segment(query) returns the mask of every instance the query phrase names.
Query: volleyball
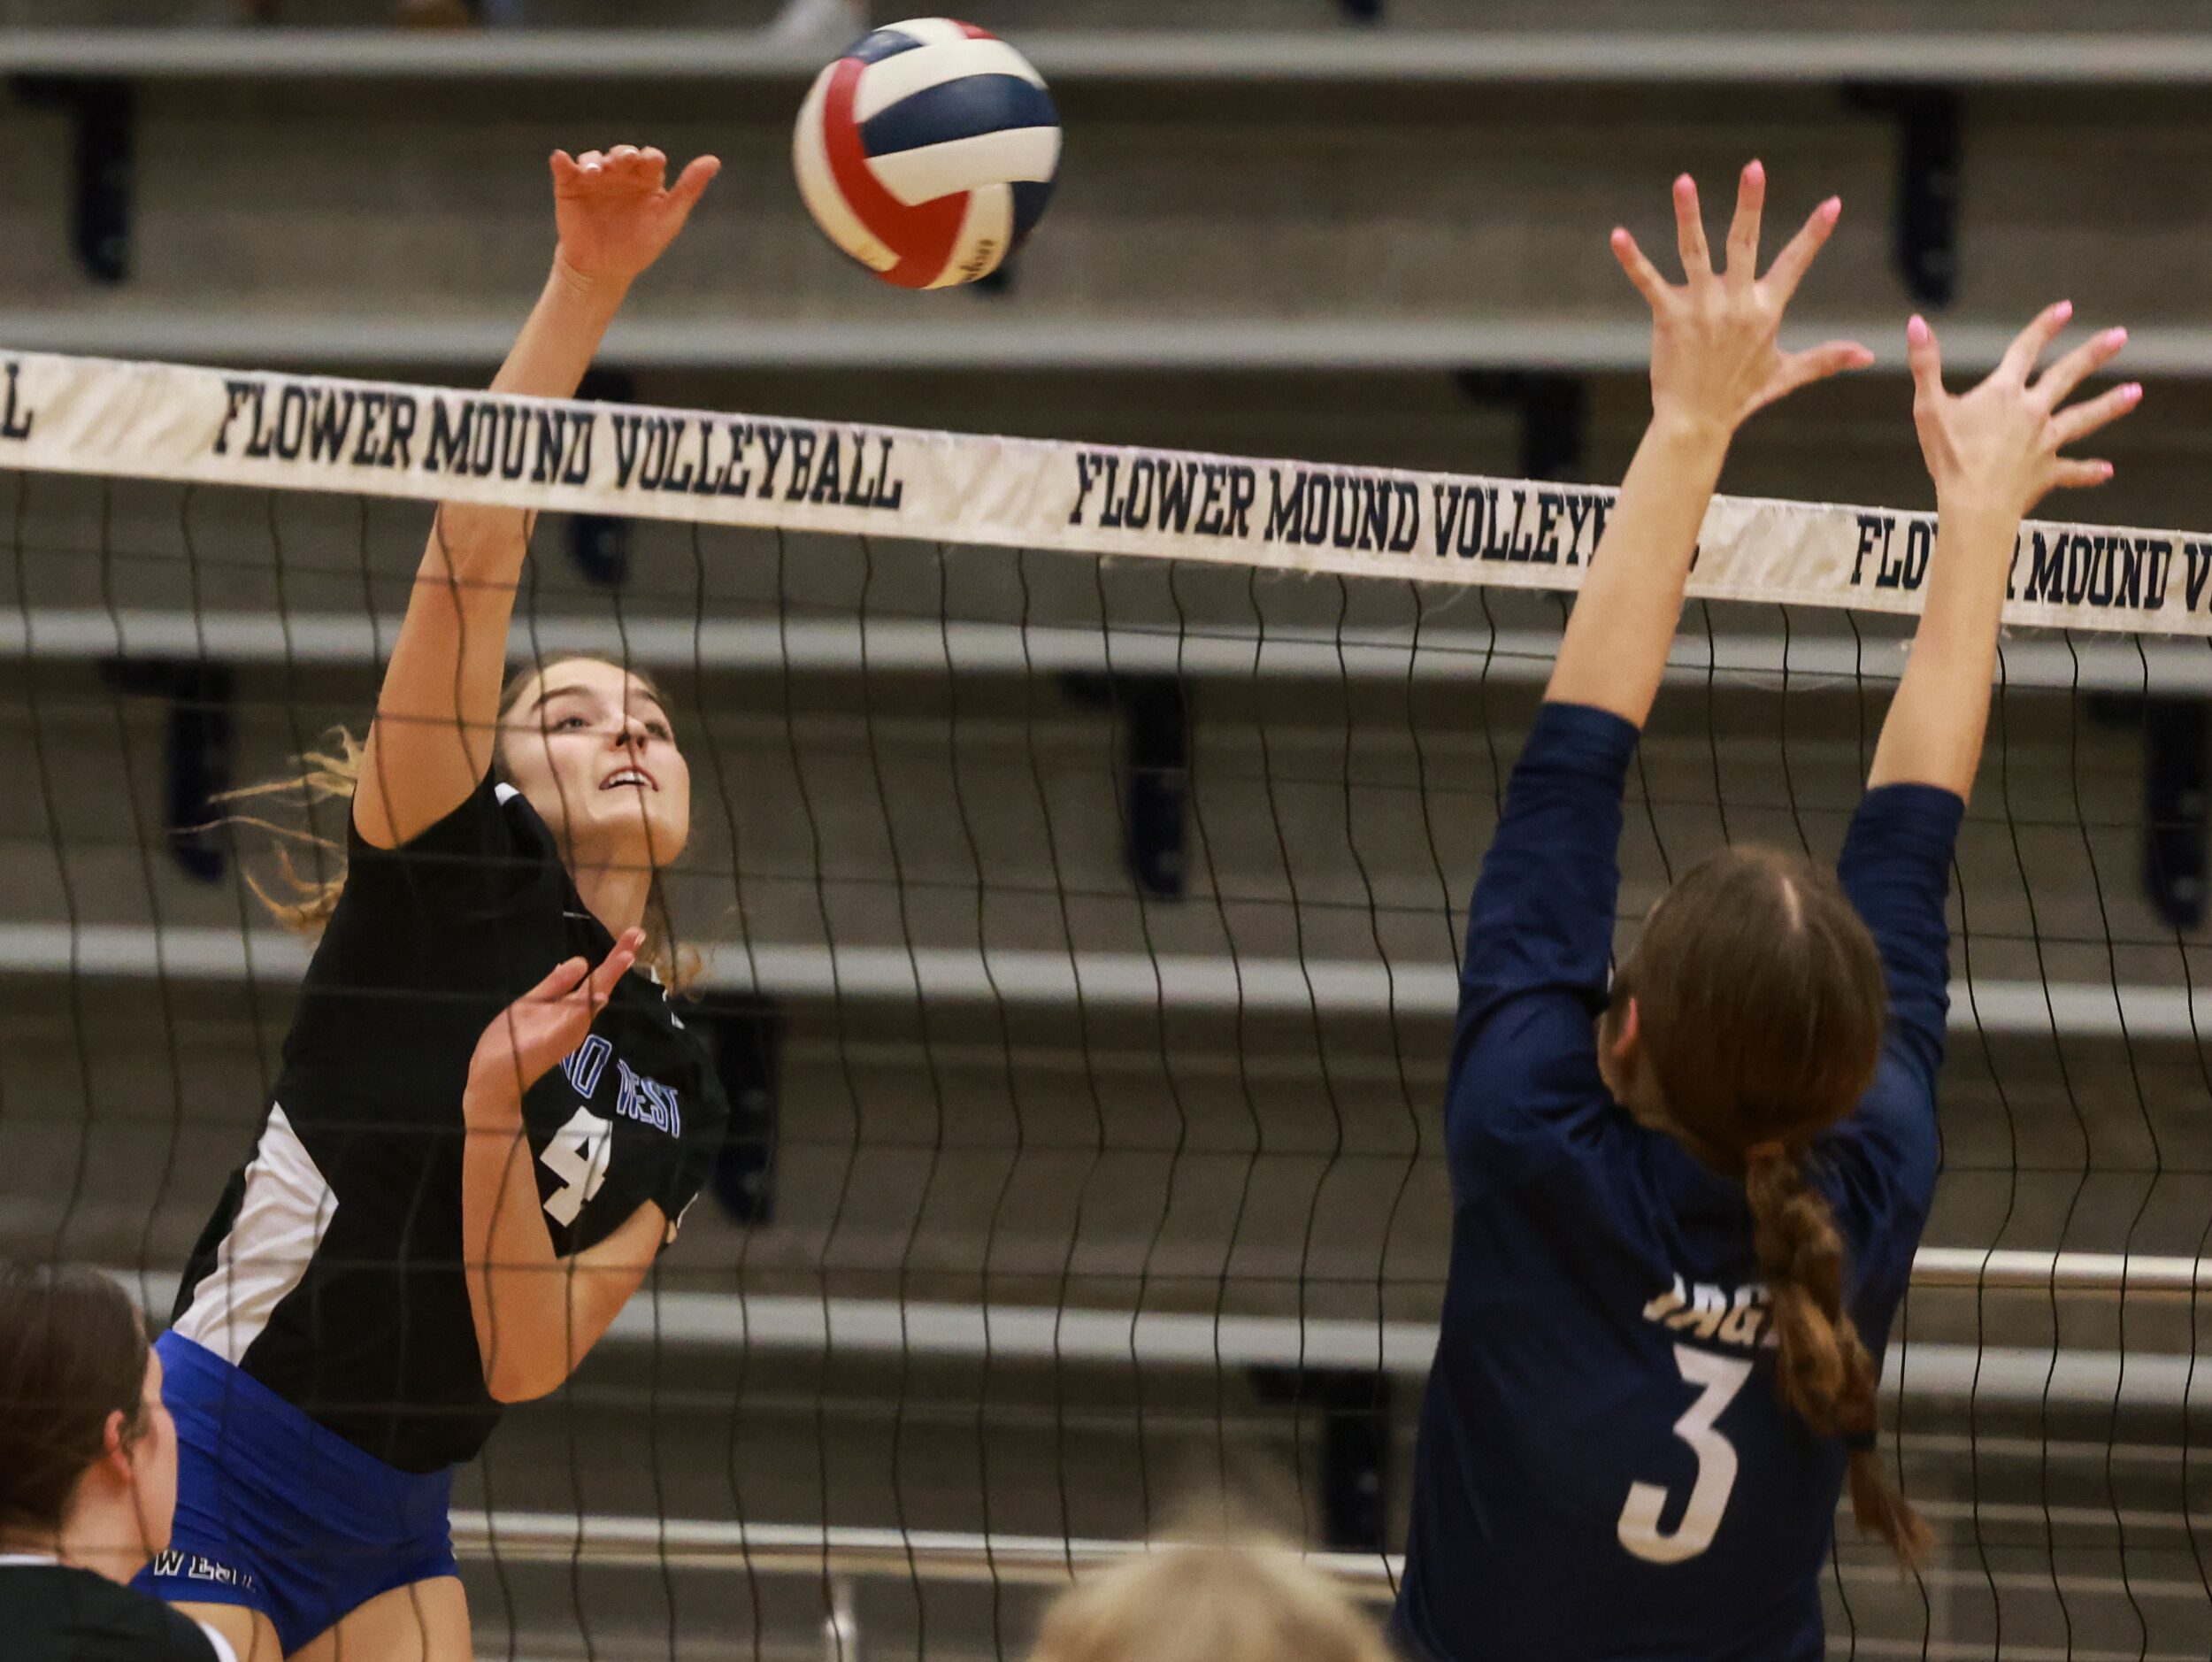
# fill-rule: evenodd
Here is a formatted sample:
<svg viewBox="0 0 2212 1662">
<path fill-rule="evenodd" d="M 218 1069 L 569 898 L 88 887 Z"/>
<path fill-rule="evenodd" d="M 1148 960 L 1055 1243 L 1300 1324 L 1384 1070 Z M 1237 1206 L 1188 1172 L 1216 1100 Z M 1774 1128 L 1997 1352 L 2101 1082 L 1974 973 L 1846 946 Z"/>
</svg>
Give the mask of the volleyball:
<svg viewBox="0 0 2212 1662">
<path fill-rule="evenodd" d="M 997 270 L 1033 229 L 1048 203 L 1062 143 L 1058 116 L 1041 76 L 1017 50 L 979 27 L 946 18 L 904 21 L 871 33 L 820 73 L 802 109 L 795 137 L 794 159 L 800 192 L 817 224 L 833 242 L 887 282 L 910 289 L 946 288 L 977 281 Z"/>
</svg>

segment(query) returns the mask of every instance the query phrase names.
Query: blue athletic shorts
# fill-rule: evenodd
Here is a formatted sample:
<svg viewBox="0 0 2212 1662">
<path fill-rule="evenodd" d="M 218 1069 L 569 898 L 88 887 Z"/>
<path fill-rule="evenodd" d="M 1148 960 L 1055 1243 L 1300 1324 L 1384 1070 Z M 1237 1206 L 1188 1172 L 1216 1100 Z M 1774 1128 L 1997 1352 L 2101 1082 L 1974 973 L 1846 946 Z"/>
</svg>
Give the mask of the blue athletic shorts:
<svg viewBox="0 0 2212 1662">
<path fill-rule="evenodd" d="M 165 1368 L 164 1399 L 178 1425 L 180 1489 L 170 1546 L 142 1573 L 135 1585 L 165 1600 L 245 1605 L 271 1620 L 285 1654 L 297 1650 L 369 1599 L 412 1582 L 457 1574 L 449 1525 L 452 1470 L 425 1475 L 400 1472 L 332 1432 L 219 1357 L 172 1331 L 156 1341 Z"/>
</svg>

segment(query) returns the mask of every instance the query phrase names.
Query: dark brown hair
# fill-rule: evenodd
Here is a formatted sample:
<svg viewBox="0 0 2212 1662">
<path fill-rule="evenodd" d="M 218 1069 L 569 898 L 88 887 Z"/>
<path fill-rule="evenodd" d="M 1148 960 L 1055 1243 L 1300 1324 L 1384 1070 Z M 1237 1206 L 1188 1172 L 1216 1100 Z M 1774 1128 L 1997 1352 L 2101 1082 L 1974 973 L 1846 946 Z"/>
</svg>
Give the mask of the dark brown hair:
<svg viewBox="0 0 2212 1662">
<path fill-rule="evenodd" d="M 62 1529 L 79 1482 L 106 1451 L 106 1426 L 111 1414 L 123 1414 L 127 1441 L 146 1429 L 142 1404 L 150 1349 L 142 1320 L 120 1285 L 92 1269 L 12 1264 L 0 1267 L 0 1528 L 51 1534 Z"/>
<path fill-rule="evenodd" d="M 1650 916 L 1632 957 L 1617 977 L 1609 1027 L 1635 999 L 1640 1058 L 1671 1128 L 1708 1165 L 1744 1182 L 1776 1337 L 1775 1383 L 1781 1400 L 1818 1434 L 1850 1444 L 1849 1483 L 1859 1527 L 1884 1538 L 1904 1564 L 1920 1563 L 1932 1543 L 1926 1525 L 1891 1483 L 1873 1445 L 1878 1420 L 1876 1366 L 1845 1304 L 1846 1252 L 1828 1201 L 1805 1169 L 1810 1139 L 1851 1112 L 1872 1081 L 1884 1035 L 1888 1002 L 1878 947 L 1832 874 L 1806 858 L 1775 850 L 1738 846 L 1710 858 L 1683 876 Z"/>
<path fill-rule="evenodd" d="M 277 860 L 285 894 L 273 894 L 249 873 L 247 880 L 256 896 L 289 931 L 311 936 L 319 935 L 334 912 L 347 880 L 344 843 L 252 815 L 233 815 L 227 822 L 255 827 L 278 837 Z M 331 800 L 349 804 L 359 787 L 365 749 L 349 730 L 335 728 L 326 749 L 302 752 L 294 776 L 228 792 L 221 800 L 232 802 L 269 796 L 296 797 L 303 808 Z M 658 873 L 650 886 L 643 925 L 647 935 L 641 959 L 659 975 L 664 986 L 679 991 L 695 980 L 700 968 L 697 955 L 678 943 Z M 522 666 L 504 685 L 497 705 L 497 719 L 503 727 L 531 682 L 563 663 L 603 663 L 624 670 L 665 707 L 665 698 L 650 674 L 593 653 L 568 652 Z M 314 873 L 303 873 L 291 850 L 294 844 L 311 849 Z M 494 774 L 503 771 L 498 743 L 494 743 Z"/>
</svg>

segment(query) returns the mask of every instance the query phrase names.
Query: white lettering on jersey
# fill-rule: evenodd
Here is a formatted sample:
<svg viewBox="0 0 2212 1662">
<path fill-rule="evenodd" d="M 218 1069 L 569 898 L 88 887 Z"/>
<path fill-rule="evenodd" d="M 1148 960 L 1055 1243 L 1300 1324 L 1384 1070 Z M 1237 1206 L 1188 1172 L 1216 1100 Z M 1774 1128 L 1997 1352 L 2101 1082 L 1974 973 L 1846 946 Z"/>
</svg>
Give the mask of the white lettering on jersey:
<svg viewBox="0 0 2212 1662">
<path fill-rule="evenodd" d="M 1678 1525 L 1670 1533 L 1659 1527 L 1670 1494 L 1665 1487 L 1643 1481 L 1633 1481 L 1617 1525 L 1617 1536 L 1627 1551 L 1647 1562 L 1671 1566 L 1704 1553 L 1715 1538 L 1739 1472 L 1735 1446 L 1717 1427 L 1717 1422 L 1752 1374 L 1753 1363 L 1676 1344 L 1674 1357 L 1684 1381 L 1700 1388 L 1698 1395 L 1675 1424 L 1674 1434 L 1691 1447 L 1698 1462 L 1695 1479 Z"/>
<path fill-rule="evenodd" d="M 592 1035 L 561 1064 L 563 1072 L 578 1096 L 588 1102 L 595 1094 L 608 1062 L 613 1059 L 618 1074 L 614 1114 L 680 1138 L 683 1131 L 679 1094 L 674 1088 L 638 1073 L 627 1062 L 615 1057 L 611 1042 L 600 1035 Z"/>
<path fill-rule="evenodd" d="M 681 1119 L 677 1093 L 672 1088 L 637 1073 L 627 1063 L 618 1059 L 618 1083 L 615 1113 L 680 1138 L 681 1135 Z"/>
<path fill-rule="evenodd" d="M 581 1106 L 551 1139 L 539 1158 L 565 1185 L 544 1201 L 544 1211 L 564 1226 L 572 1226 L 582 1209 L 597 1193 L 604 1181 L 612 1152 L 613 1123 Z"/>
<path fill-rule="evenodd" d="M 1686 1284 L 1685 1278 L 1677 1273 L 1669 1289 L 1652 1298 L 1640 1312 L 1644 1319 L 1701 1340 L 1741 1348 L 1773 1347 L 1778 1341 L 1770 1326 L 1767 1289 L 1756 1282 L 1729 1289 L 1704 1282 Z"/>
</svg>

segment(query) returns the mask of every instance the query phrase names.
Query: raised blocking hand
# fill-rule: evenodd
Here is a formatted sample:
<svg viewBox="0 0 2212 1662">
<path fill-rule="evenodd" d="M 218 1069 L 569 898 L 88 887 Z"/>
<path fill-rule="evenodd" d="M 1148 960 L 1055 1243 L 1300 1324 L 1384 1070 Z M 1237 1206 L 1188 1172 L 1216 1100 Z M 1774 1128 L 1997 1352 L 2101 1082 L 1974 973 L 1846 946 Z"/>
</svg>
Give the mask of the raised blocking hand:
<svg viewBox="0 0 2212 1662">
<path fill-rule="evenodd" d="M 1983 510 L 2020 519 L 2052 489 L 2095 486 L 2110 478 L 2110 463 L 2061 457 L 2062 448 L 2110 424 L 2137 406 L 2142 389 L 2131 381 L 2078 404 L 2064 404 L 2085 378 L 2112 360 L 2126 342 L 2127 331 L 2115 327 L 2095 335 L 2031 380 L 2037 364 L 2072 317 L 2071 303 L 2062 301 L 2046 309 L 2014 340 L 1996 370 L 1970 392 L 1954 396 L 1943 388 L 1939 346 L 1930 325 L 1916 315 L 1908 325 L 1909 356 L 1915 382 L 1914 421 L 1943 512 Z"/>
<path fill-rule="evenodd" d="M 1873 363 L 1873 354 L 1855 342 L 1832 341 L 1808 350 L 1787 354 L 1778 348 L 1778 329 L 1790 299 L 1840 217 L 1839 198 L 1823 202 L 1761 278 L 1756 267 L 1766 182 L 1763 165 L 1755 160 L 1743 169 L 1723 269 L 1716 271 L 1709 250 L 1695 182 L 1686 173 L 1674 181 L 1673 198 L 1685 283 L 1669 284 L 1624 227 L 1612 232 L 1612 250 L 1653 312 L 1652 382 L 1655 419 L 1681 419 L 1731 434 L 1753 412 L 1809 382 Z"/>
</svg>

